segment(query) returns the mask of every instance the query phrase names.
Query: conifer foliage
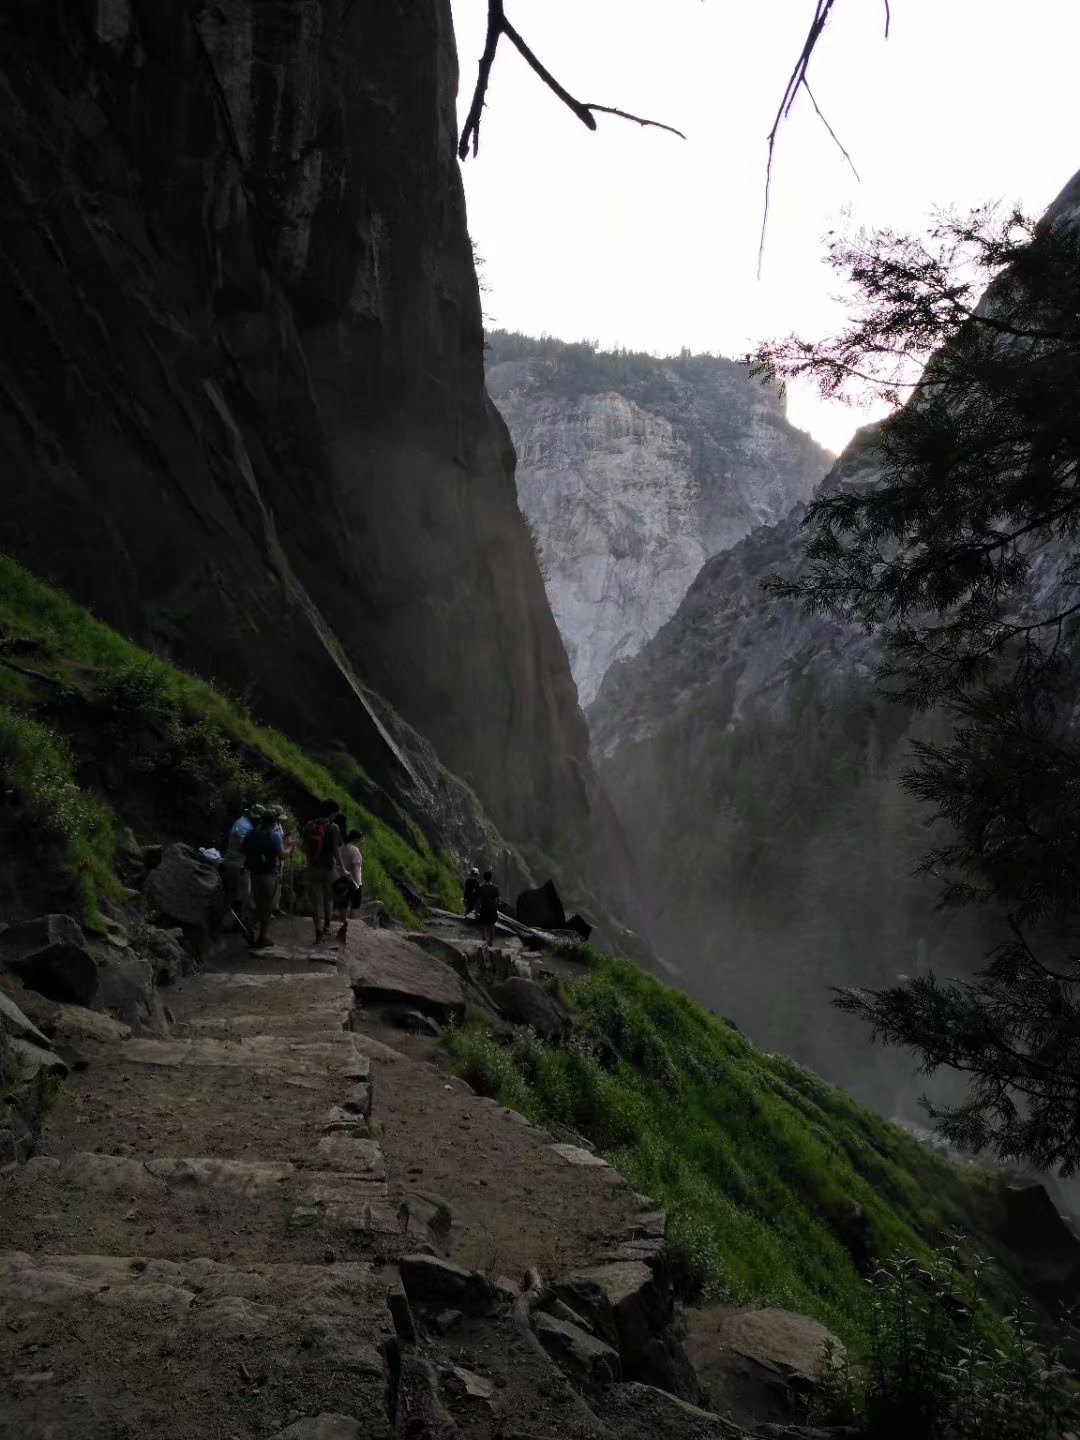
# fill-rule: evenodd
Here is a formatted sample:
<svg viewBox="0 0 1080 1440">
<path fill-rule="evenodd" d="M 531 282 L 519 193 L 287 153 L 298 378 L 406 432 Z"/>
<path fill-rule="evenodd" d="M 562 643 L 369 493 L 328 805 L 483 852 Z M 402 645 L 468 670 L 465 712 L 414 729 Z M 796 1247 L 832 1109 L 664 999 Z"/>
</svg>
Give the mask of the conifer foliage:
<svg viewBox="0 0 1080 1440">
<path fill-rule="evenodd" d="M 1074 937 L 1080 909 L 1080 737 L 1077 730 L 1080 595 L 1080 239 L 1080 185 L 1071 187 L 1041 222 L 988 209 L 941 216 L 925 239 L 887 231 L 831 242 L 828 259 L 857 297 L 851 321 L 838 336 L 818 344 L 793 337 L 763 346 L 750 360 L 758 373 L 780 382 L 811 376 L 826 395 L 850 397 L 873 389 L 889 398 L 894 412 L 837 472 L 808 510 L 805 562 L 797 574 L 768 581 L 772 593 L 878 633 L 882 646 L 879 685 L 912 707 L 943 710 L 953 722 L 946 744 L 917 743 L 905 786 L 929 805 L 934 841 L 921 867 L 940 884 L 943 906 L 984 905 L 1001 916 L 1002 941 L 973 979 L 963 982 L 924 977 L 883 991 L 841 990 L 836 1003 L 870 1021 L 877 1038 L 915 1050 L 928 1073 L 943 1065 L 968 1073 L 971 1083 L 965 1104 L 936 1112 L 941 1130 L 955 1143 L 1074 1172 L 1080 1164 L 1080 945 Z"/>
</svg>

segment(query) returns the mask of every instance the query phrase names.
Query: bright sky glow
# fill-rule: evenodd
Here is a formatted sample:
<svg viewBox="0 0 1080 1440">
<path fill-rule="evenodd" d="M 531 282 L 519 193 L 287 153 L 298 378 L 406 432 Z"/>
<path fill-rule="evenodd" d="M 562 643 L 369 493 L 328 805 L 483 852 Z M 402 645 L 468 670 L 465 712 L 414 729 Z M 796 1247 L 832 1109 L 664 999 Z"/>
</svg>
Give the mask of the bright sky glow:
<svg viewBox="0 0 1080 1440">
<path fill-rule="evenodd" d="M 831 228 L 887 225 L 918 230 L 935 206 L 969 207 L 993 199 L 1041 212 L 1080 165 L 1076 120 L 1080 3 L 1057 0 L 892 0 L 892 32 L 886 43 L 881 0 L 840 0 L 812 63 L 809 77 L 816 99 L 860 171 L 857 181 L 802 94 L 778 144 L 763 276 L 756 278 L 767 132 L 814 7 L 808 0 L 507 0 L 507 14 L 540 58 L 578 99 L 620 107 L 679 127 L 688 141 L 603 116 L 592 134 L 542 85 L 504 38 L 495 64 L 477 157 L 463 164 L 471 231 L 484 262 L 485 309 L 495 326 L 659 353 L 689 349 L 738 356 L 760 339 L 794 330 L 813 337 L 837 326 L 843 315 L 835 278 L 821 262 L 823 234 Z M 789 416 L 834 450 L 871 415 L 820 399 L 807 388 L 789 396 Z M 467 110 L 484 37 L 486 0 L 453 0 L 462 75 L 460 112 Z"/>
</svg>

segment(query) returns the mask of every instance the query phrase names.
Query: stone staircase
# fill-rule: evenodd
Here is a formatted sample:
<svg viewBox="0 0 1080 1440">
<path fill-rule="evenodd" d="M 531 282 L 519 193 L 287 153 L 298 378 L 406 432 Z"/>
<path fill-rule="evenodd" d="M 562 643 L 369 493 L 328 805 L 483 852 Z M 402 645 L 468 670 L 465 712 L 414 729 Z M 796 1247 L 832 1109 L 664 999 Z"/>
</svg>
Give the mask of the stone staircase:
<svg viewBox="0 0 1080 1440">
<path fill-rule="evenodd" d="M 351 987 L 336 967 L 250 973 L 208 974 L 169 992 L 175 1024 L 169 1039 L 136 1038 L 83 1046 L 89 1065 L 72 1083 L 72 1102 L 58 1105 L 43 1151 L 7 1177 L 0 1194 L 0 1363 L 11 1389 L 0 1415 L 0 1436 L 30 1440 L 49 1437 L 272 1435 L 298 1420 L 332 1410 L 350 1416 L 372 1437 L 392 1434 L 387 1407 L 386 1347 L 395 1335 L 387 1298 L 399 1281 L 384 1252 L 402 1241 L 398 1207 L 389 1195 L 383 1154 L 368 1125 L 372 1099 L 371 1066 L 346 1024 L 352 1007 Z"/>
<path fill-rule="evenodd" d="M 284 944 L 256 955 L 246 952 L 167 988 L 168 1033 L 140 1036 L 90 1010 L 78 1046 L 82 1056 L 51 1113 L 37 1154 L 0 1175 L 0 1440 L 501 1440 L 657 1440 L 729 1440 L 730 1425 L 636 1379 L 669 1372 L 664 1293 L 651 1268 L 662 1255 L 664 1219 L 599 1157 L 549 1135 L 440 1070 L 432 1041 L 384 1028 L 377 1008 L 358 1010 L 355 995 L 411 998 L 451 1013 L 460 992 L 452 969 L 405 941 L 360 927 L 346 949 L 309 949 L 298 925 Z"/>
</svg>

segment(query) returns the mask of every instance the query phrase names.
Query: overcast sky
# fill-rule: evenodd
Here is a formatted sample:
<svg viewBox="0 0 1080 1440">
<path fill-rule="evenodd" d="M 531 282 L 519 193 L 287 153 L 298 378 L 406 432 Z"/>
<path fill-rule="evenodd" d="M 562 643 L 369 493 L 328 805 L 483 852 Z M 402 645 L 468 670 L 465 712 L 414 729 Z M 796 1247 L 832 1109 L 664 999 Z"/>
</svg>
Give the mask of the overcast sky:
<svg viewBox="0 0 1080 1440">
<path fill-rule="evenodd" d="M 814 6 L 807 0 L 507 0 L 507 14 L 541 59 L 576 97 L 650 116 L 686 131 L 687 141 L 604 116 L 591 134 L 543 86 L 504 39 L 494 69 L 478 154 L 463 165 L 471 230 L 484 264 L 490 324 L 666 354 L 689 348 L 739 356 L 760 339 L 792 329 L 814 336 L 837 322 L 836 280 L 821 262 L 823 233 L 837 225 L 919 227 L 934 206 L 998 199 L 1041 211 L 1080 166 L 1077 116 L 1080 4 L 1067 0 L 892 0 L 891 38 L 884 40 L 884 5 L 877 0 L 840 0 L 809 71 L 814 95 L 860 171 L 856 181 L 803 94 L 778 144 L 763 278 L 755 278 L 767 132 Z M 836 450 L 868 416 L 802 391 L 790 397 L 790 418 Z M 453 0 L 461 69 L 461 114 L 466 111 L 484 38 L 486 0 Z"/>
</svg>

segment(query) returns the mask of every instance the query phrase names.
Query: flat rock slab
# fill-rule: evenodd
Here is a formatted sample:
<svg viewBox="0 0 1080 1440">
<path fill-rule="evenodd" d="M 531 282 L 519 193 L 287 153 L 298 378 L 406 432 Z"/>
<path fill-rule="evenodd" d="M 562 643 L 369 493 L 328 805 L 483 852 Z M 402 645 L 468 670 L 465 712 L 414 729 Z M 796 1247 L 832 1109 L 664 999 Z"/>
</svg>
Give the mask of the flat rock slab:
<svg viewBox="0 0 1080 1440">
<path fill-rule="evenodd" d="M 464 994 L 458 977 L 448 965 L 428 954 L 418 946 L 393 934 L 360 927 L 354 944 L 351 940 L 344 965 L 354 989 L 367 1001 L 391 1000 L 409 1005 L 442 1018 L 459 1018 L 464 1012 Z"/>
<path fill-rule="evenodd" d="M 160 1440 L 190 1440 L 194 1436 L 268 1436 L 284 1430 L 300 1414 L 349 1413 L 367 1440 L 390 1440 L 381 1347 L 393 1334 L 385 1299 L 387 1280 L 365 1264 L 227 1266 L 204 1259 L 176 1262 L 138 1257 L 59 1256 L 5 1252 L 0 1254 L 0 1431 L 5 1440 L 95 1440 L 114 1435 L 143 1435 Z M 30 1375 L 49 1378 L 27 1384 Z"/>
<path fill-rule="evenodd" d="M 717 1362 L 733 1355 L 768 1368 L 785 1377 L 799 1376 L 811 1379 L 819 1373 L 826 1345 L 831 1345 L 839 1356 L 844 1354 L 843 1344 L 826 1327 L 814 1319 L 780 1309 L 714 1306 L 687 1311 L 687 1349 L 692 1362 L 707 1382 L 709 1369 Z"/>
<path fill-rule="evenodd" d="M 612 1170 L 610 1164 L 601 1156 L 576 1145 L 565 1143 L 558 1143 L 550 1146 L 550 1150 L 567 1162 L 576 1166 Z"/>
<path fill-rule="evenodd" d="M 288 1036 L 260 1035 L 224 1040 L 203 1037 L 161 1041 L 136 1038 L 125 1043 L 123 1054 L 128 1064 L 191 1068 L 212 1067 L 273 1071 L 299 1076 L 332 1074 L 356 1081 L 370 1079 L 370 1062 L 359 1051 L 351 1034 L 342 1033 L 315 1040 L 295 1039 Z"/>
</svg>

